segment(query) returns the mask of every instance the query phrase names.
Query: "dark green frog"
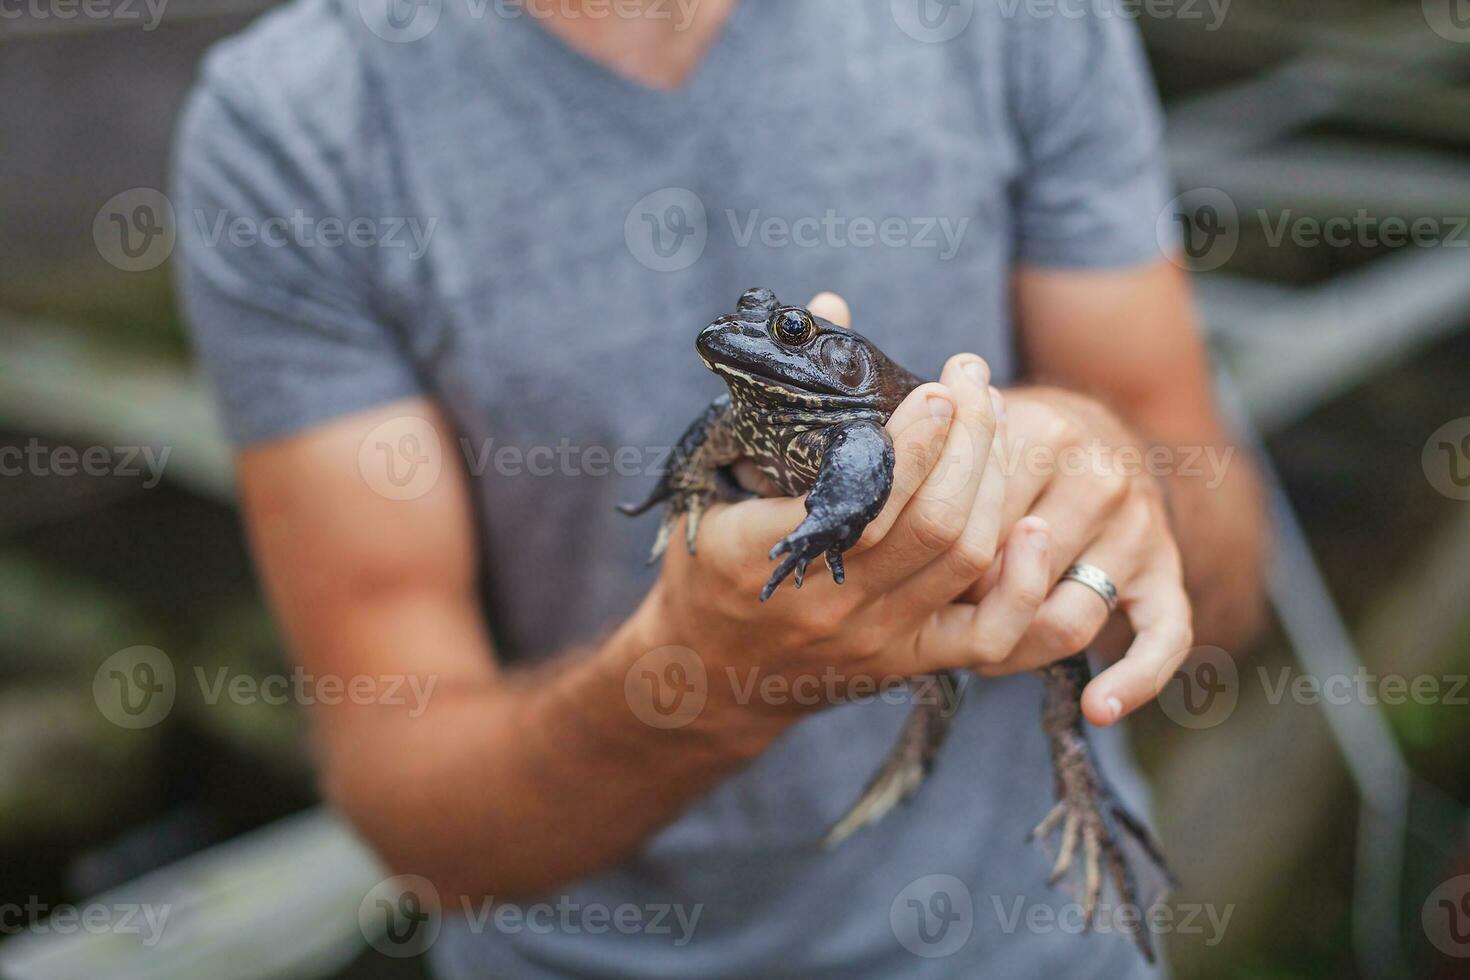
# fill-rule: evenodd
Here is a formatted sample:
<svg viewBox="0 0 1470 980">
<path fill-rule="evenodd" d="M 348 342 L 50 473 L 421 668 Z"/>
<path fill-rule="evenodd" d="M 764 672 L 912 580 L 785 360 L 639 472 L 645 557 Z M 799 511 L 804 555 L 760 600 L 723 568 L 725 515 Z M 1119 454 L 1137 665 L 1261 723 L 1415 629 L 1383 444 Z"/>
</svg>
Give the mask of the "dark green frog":
<svg viewBox="0 0 1470 980">
<path fill-rule="evenodd" d="M 661 556 L 681 518 L 687 517 L 685 542 L 693 554 L 701 513 L 714 502 L 750 496 L 733 479 L 730 468 L 743 458 L 752 461 L 785 495 L 806 495 L 807 518 L 771 549 L 770 558 L 781 559 L 759 595 L 767 600 L 789 575 L 799 589 L 810 562 L 821 556 L 838 584 L 845 580 L 843 556 L 884 506 L 892 486 L 895 451 L 883 423 L 922 379 L 896 364 L 865 338 L 799 307 L 780 304 L 770 289 L 750 289 L 741 296 L 735 312 L 718 318 L 700 332 L 695 347 L 707 367 L 725 380 L 729 393 L 716 399 L 682 436 L 657 487 L 643 504 L 621 508 L 630 516 L 666 504 L 651 559 Z M 1042 721 L 1051 748 L 1058 803 L 1030 835 L 1040 841 L 1059 831 L 1062 839 L 1051 879 L 1054 884 L 1067 874 L 1079 845 L 1084 856 L 1085 921 L 1090 927 L 1105 868 L 1125 905 L 1139 906 L 1132 864 L 1118 844 L 1125 836 L 1135 842 L 1168 885 L 1174 884 L 1159 850 L 1144 825 L 1120 804 L 1097 768 L 1083 722 L 1079 697 L 1092 675 L 1085 652 L 1041 669 L 1045 687 Z M 833 846 L 914 795 L 932 767 L 965 690 L 954 671 L 912 679 L 911 686 L 930 695 L 916 698 L 895 747 L 848 814 L 831 829 L 824 842 Z M 1151 963 L 1154 957 L 1146 928 L 1134 933 L 1140 949 Z"/>
</svg>

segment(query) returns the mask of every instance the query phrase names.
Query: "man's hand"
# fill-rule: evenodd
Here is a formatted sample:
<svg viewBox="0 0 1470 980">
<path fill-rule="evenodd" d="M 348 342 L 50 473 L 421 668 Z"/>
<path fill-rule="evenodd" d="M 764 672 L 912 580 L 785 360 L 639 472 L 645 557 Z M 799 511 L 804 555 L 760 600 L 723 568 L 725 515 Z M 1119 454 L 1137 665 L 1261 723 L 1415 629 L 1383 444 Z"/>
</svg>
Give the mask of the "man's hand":
<svg viewBox="0 0 1470 980">
<path fill-rule="evenodd" d="M 1053 530 L 1052 562 L 1048 583 L 1050 593 L 1023 637 L 1008 651 L 987 650 L 992 659 L 976 668 L 982 675 L 995 676 L 1031 670 L 1086 649 L 1107 625 L 1110 613 L 1101 597 L 1084 585 L 1059 579 L 1072 564 L 1082 562 L 1103 569 L 1119 589 L 1119 608 L 1136 634 L 1124 657 L 1095 678 L 1083 697 L 1084 712 L 1094 724 L 1107 725 L 1151 700 L 1189 651 L 1192 642 L 1191 607 L 1184 587 L 1181 558 L 1170 526 L 1161 483 L 1142 466 L 1147 448 L 1115 415 L 1094 400 L 1055 388 L 1022 388 L 1007 392 L 1008 422 L 1014 449 L 1009 469 L 1004 523 L 1009 528 L 1027 514 L 1044 519 Z M 966 596 L 970 601 L 987 594 L 995 579 L 993 571 Z"/>
<path fill-rule="evenodd" d="M 652 643 L 687 645 L 721 668 L 757 667 L 793 681 L 837 675 L 841 687 L 872 691 L 871 684 L 956 666 L 952 651 L 919 640 L 929 621 L 995 564 L 1007 489 L 1003 472 L 1005 435 L 985 362 L 971 353 L 951 357 L 938 382 L 921 386 L 906 398 L 886 425 L 894 441 L 896 462 L 893 489 L 883 510 L 848 554 L 846 584 L 839 586 L 827 575 L 811 575 L 802 589 L 783 589 L 765 604 L 757 598 L 770 570 L 769 547 L 803 520 L 803 505 L 796 499 L 760 499 L 713 507 L 700 524 L 697 557 L 680 548 L 669 548 L 641 633 Z M 1044 520 L 1032 518 L 1012 537 L 994 584 L 972 609 L 977 630 L 1007 646 L 1019 640 L 1048 587 L 1050 539 Z M 827 318 L 846 324 L 846 309 L 821 296 L 812 303 Z M 740 712 L 763 711 L 760 705 L 741 705 Z"/>
</svg>

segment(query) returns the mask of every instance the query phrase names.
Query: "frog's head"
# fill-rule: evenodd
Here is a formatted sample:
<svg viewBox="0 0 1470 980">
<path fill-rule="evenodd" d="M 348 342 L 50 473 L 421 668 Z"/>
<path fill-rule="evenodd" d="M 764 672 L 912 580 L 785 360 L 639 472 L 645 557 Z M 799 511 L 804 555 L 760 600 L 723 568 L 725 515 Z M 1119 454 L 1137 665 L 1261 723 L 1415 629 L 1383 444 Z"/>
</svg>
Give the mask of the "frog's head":
<svg viewBox="0 0 1470 980">
<path fill-rule="evenodd" d="M 899 369 L 865 338 L 797 306 L 781 305 L 770 289 L 750 289 L 741 296 L 735 313 L 719 317 L 701 332 L 695 345 L 706 366 L 723 378 L 737 400 L 773 406 L 798 406 L 831 408 L 884 407 L 887 382 Z"/>
</svg>

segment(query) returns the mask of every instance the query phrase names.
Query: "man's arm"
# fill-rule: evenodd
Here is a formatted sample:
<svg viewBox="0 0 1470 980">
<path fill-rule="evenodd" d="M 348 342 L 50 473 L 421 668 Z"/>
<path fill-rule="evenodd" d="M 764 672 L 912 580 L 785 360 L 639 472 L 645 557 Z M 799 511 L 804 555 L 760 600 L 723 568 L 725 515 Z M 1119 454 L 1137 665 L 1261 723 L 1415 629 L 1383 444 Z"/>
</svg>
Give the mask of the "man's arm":
<svg viewBox="0 0 1470 980">
<path fill-rule="evenodd" d="M 850 560 L 846 586 L 820 575 L 763 603 L 757 598 L 771 568 L 766 552 L 805 517 L 801 500 L 786 498 L 714 506 L 700 522 L 698 560 L 681 547 L 668 548 L 660 578 L 639 608 L 595 649 L 562 652 L 544 667 L 497 667 L 476 590 L 476 531 L 461 459 L 446 449 L 438 482 L 420 498 L 396 501 L 376 493 L 359 467 L 359 448 L 381 425 L 404 415 L 428 420 L 445 448 L 457 444 L 439 412 L 419 398 L 345 416 L 297 435 L 242 450 L 237 458 L 243 508 L 258 566 L 294 656 L 310 675 L 340 679 L 349 691 L 355 678 L 409 679 L 395 690 L 429 692 L 426 703 L 314 704 L 313 716 L 323 788 L 392 868 L 432 879 L 445 898 L 459 895 L 525 898 L 612 865 L 820 704 L 742 700 L 737 685 L 752 669 L 783 676 L 786 691 L 834 671 L 851 683 L 968 664 L 974 635 L 952 623 L 953 645 L 936 647 L 930 664 L 915 639 L 922 624 L 954 618 L 948 606 L 995 555 L 1000 497 L 989 453 L 969 453 L 951 467 L 935 468 L 959 446 L 990 446 L 996 435 L 987 371 L 975 355 L 953 357 L 940 384 L 921 385 L 889 420 L 897 461 L 889 501 Z M 1045 528 L 1033 521 L 1007 552 L 1000 583 L 974 616 L 986 636 L 1021 632 L 1046 582 Z M 676 682 L 704 684 L 702 707 L 671 728 L 647 723 L 638 706 L 645 667 Z M 699 664 L 673 677 L 654 650 L 686 647 Z M 931 478 L 956 483 L 947 494 L 924 492 Z"/>
<path fill-rule="evenodd" d="M 444 447 L 454 439 L 430 403 L 413 400 L 353 415 L 295 437 L 244 451 L 237 460 L 243 505 L 258 565 L 294 654 L 311 675 L 413 679 L 398 690 L 428 691 L 427 704 L 315 705 L 313 716 L 325 795 L 347 813 L 392 868 L 429 876 L 447 893 L 517 895 L 609 863 L 727 773 L 761 750 L 780 728 L 732 725 L 715 707 L 684 729 L 659 730 L 641 723 L 625 701 L 624 676 L 629 664 L 660 643 L 643 634 L 646 618 L 634 617 L 597 651 L 571 655 L 544 670 L 517 671 L 498 668 L 476 591 L 475 529 L 464 474 L 450 453 L 433 490 L 415 500 L 390 500 L 374 492 L 358 469 L 358 448 L 375 426 L 399 416 L 417 416 L 435 423 Z"/>
<path fill-rule="evenodd" d="M 1015 276 L 1016 305 L 1027 379 L 1091 396 L 1113 411 L 1145 444 L 1172 448 L 1174 464 L 1163 477 L 1172 527 L 1183 562 L 1185 581 L 1194 609 L 1195 640 L 1232 649 L 1249 639 L 1261 622 L 1264 558 L 1268 533 L 1258 475 L 1248 454 L 1235 445 L 1220 416 L 1188 276 L 1175 264 L 1162 260 L 1134 269 L 1101 272 L 1023 268 Z"/>
</svg>

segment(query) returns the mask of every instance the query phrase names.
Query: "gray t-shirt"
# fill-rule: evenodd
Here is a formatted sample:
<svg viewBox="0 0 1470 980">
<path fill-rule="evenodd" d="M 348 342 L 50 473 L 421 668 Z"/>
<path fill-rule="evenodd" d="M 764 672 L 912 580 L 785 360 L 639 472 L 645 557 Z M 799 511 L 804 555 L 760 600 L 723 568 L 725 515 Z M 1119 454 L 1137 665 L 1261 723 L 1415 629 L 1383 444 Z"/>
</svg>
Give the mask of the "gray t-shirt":
<svg viewBox="0 0 1470 980">
<path fill-rule="evenodd" d="M 459 431 L 471 469 L 482 538 L 487 619 L 507 660 L 539 659 L 596 639 L 634 607 L 657 571 L 644 566 L 655 520 L 627 521 L 612 506 L 644 495 L 666 448 L 721 385 L 694 356 L 693 336 L 751 285 L 768 285 L 792 303 L 829 288 L 850 299 L 858 327 L 909 369 L 933 377 L 952 352 L 980 352 L 1003 382 L 1017 373 L 1007 283 L 1015 264 L 1110 267 L 1157 259 L 1156 220 L 1167 198 L 1158 113 L 1133 24 L 1099 5 L 853 0 L 743 0 L 691 80 L 679 92 L 655 92 L 610 73 L 499 0 L 296 0 L 213 51 L 181 126 L 173 196 L 180 227 L 182 296 L 231 438 L 242 445 L 293 433 L 341 414 L 419 392 L 439 400 Z M 541 914 L 478 921 L 451 913 L 431 953 L 442 977 L 989 977 L 1149 975 L 1130 943 L 1117 935 L 1077 936 L 1074 898 L 1047 887 L 1048 857 L 1022 840 L 1053 800 L 1035 678 L 976 683 L 931 780 L 911 803 L 832 853 L 815 846 L 889 749 L 906 707 L 886 700 L 825 711 L 801 723 L 756 763 L 695 804 L 620 866 L 559 891 Z M 1111 733 L 1101 749 L 1122 794 L 1144 809 L 1140 783 Z"/>
</svg>

